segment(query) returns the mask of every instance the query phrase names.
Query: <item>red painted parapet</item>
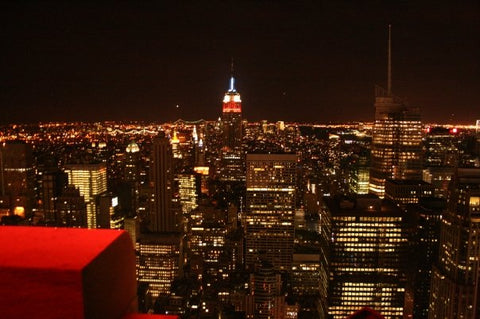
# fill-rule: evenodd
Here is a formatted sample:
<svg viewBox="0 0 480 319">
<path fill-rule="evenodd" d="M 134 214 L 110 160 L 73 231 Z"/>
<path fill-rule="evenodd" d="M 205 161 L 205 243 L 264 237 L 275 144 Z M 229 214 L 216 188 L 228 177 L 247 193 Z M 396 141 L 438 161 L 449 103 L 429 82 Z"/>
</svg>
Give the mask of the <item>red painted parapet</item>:
<svg viewBox="0 0 480 319">
<path fill-rule="evenodd" d="M 366 307 L 356 312 L 352 315 L 347 318 L 348 319 L 385 319 L 382 315 L 375 311 L 367 307 Z"/>
<path fill-rule="evenodd" d="M 129 314 L 122 318 L 123 319 L 179 319 L 179 316 L 173 315 L 158 315 L 140 314 Z"/>
<path fill-rule="evenodd" d="M 103 318 L 120 318 L 128 313 L 136 310 L 135 256 L 131 240 L 125 231 L 60 228 L 26 227 L 16 227 L 0 226 L 0 300 L 1 318 Z"/>
</svg>

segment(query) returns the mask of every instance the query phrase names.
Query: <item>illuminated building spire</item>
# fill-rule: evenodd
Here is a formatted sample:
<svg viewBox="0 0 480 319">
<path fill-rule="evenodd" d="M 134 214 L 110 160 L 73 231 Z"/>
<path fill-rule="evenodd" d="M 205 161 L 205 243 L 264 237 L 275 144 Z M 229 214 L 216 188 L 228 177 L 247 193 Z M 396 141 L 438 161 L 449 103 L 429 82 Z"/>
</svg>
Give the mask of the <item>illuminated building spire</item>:
<svg viewBox="0 0 480 319">
<path fill-rule="evenodd" d="M 234 69 L 234 61 L 232 56 L 231 65 L 231 71 L 230 84 L 228 92 L 234 93 L 235 92 L 236 92 L 235 86 Z"/>
<path fill-rule="evenodd" d="M 194 141 L 195 145 L 198 141 L 198 136 L 196 128 L 196 126 L 193 127 L 192 137 Z"/>
<path fill-rule="evenodd" d="M 230 79 L 230 86 L 228 92 L 232 92 L 230 93 L 236 92 L 236 90 L 234 86 L 234 84 L 235 80 L 233 76 Z"/>
<path fill-rule="evenodd" d="M 229 112 L 237 113 L 241 113 L 241 99 L 240 95 L 236 90 L 235 86 L 234 69 L 234 62 L 232 57 L 231 68 L 231 75 L 229 83 L 229 88 L 227 92 L 225 94 L 223 101 L 223 113 L 231 113 Z"/>
</svg>

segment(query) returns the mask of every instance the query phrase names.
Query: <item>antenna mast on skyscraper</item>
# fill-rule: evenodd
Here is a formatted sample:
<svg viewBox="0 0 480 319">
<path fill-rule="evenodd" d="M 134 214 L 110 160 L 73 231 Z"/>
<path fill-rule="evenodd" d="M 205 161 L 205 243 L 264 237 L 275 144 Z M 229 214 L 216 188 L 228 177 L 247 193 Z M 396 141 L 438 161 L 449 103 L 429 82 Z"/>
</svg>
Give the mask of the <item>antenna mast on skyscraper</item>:
<svg viewBox="0 0 480 319">
<path fill-rule="evenodd" d="M 391 78 L 392 74 L 391 65 L 391 24 L 389 24 L 388 27 L 388 58 L 387 77 L 387 95 L 390 96 L 392 95 L 391 89 L 392 83 L 391 84 L 392 79 Z"/>
<path fill-rule="evenodd" d="M 230 85 L 229 92 L 235 92 L 234 81 L 234 60 L 232 56 L 231 58 L 231 72 Z"/>
</svg>

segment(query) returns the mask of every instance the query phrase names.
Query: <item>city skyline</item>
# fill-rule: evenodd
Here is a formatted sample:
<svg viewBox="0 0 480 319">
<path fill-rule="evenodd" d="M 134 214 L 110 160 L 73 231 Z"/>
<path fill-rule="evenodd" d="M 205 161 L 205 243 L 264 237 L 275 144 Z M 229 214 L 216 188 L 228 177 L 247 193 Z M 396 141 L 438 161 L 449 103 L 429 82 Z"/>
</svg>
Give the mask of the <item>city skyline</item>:
<svg viewBox="0 0 480 319">
<path fill-rule="evenodd" d="M 0 103 L 4 112 L 0 124 L 59 121 L 143 120 L 162 122 L 177 120 L 216 119 L 221 115 L 221 98 L 228 88 L 231 58 L 235 60 L 236 85 L 242 96 L 244 118 L 251 121 L 264 119 L 319 122 L 372 121 L 374 117 L 374 85 L 386 86 L 386 53 L 387 25 L 392 24 L 393 93 L 407 99 L 412 106 L 421 108 L 423 122 L 473 123 L 480 115 L 476 104 L 479 99 L 480 5 L 472 0 L 458 5 L 433 2 L 385 4 L 373 1 L 355 5 L 345 2 L 318 3 L 302 1 L 293 3 L 248 2 L 203 2 L 186 4 L 136 4 L 48 3 L 2 4 L 2 37 L 7 45 L 3 53 L 2 72 L 0 76 Z"/>
</svg>

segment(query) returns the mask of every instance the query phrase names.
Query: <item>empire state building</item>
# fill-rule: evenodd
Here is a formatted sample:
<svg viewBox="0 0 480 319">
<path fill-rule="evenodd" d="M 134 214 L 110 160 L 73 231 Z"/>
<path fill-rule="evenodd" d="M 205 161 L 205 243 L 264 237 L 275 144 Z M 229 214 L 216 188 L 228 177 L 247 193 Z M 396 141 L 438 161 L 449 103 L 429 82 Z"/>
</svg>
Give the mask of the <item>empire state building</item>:
<svg viewBox="0 0 480 319">
<path fill-rule="evenodd" d="M 222 130 L 222 139 L 221 160 L 220 179 L 226 181 L 244 181 L 245 177 L 244 158 L 242 144 L 243 133 L 242 118 L 241 97 L 235 88 L 235 80 L 233 76 L 230 79 L 230 85 L 228 91 L 224 94 L 221 122 Z"/>
</svg>

